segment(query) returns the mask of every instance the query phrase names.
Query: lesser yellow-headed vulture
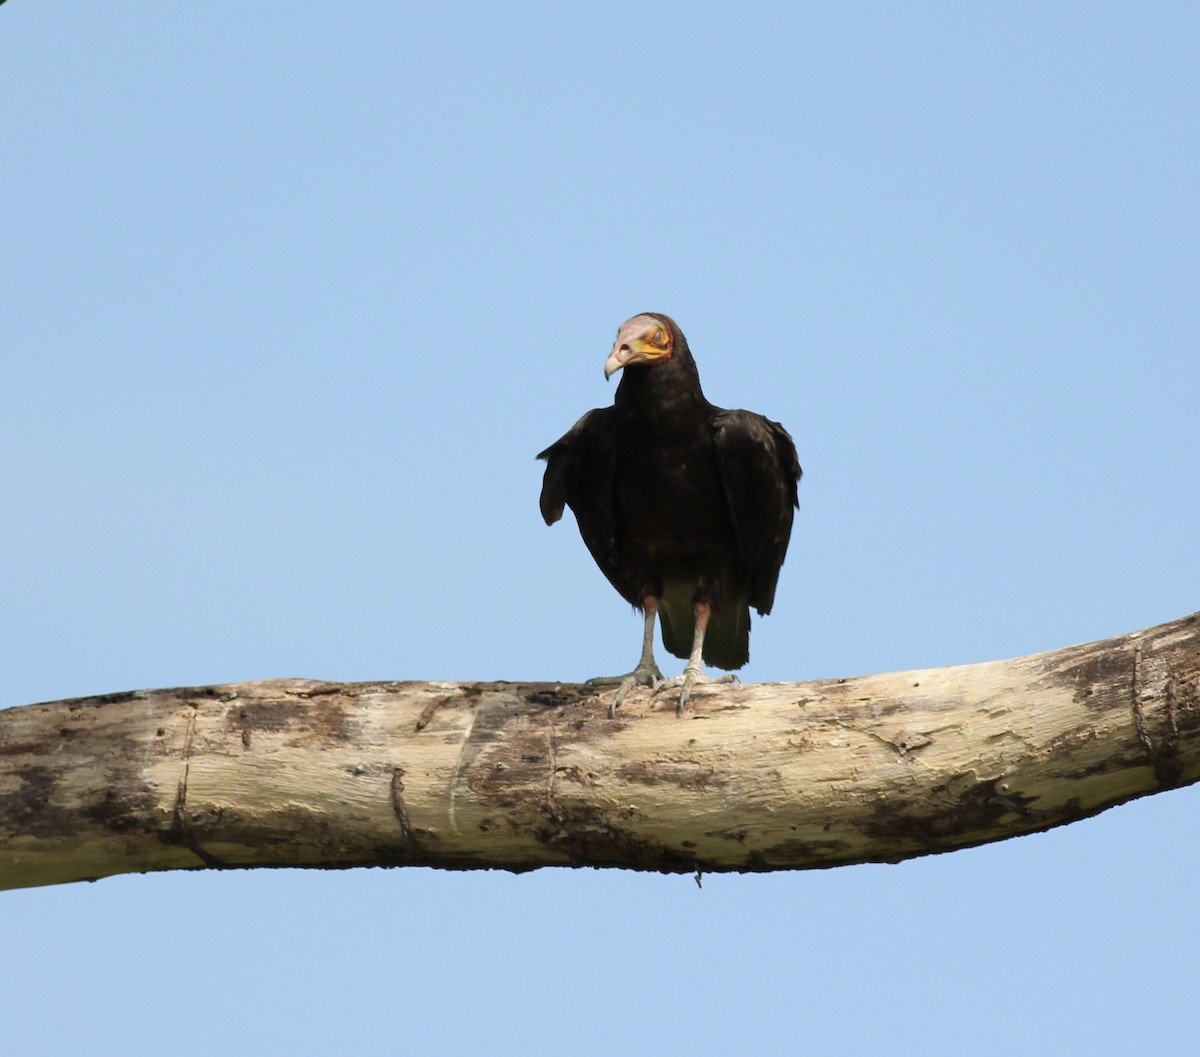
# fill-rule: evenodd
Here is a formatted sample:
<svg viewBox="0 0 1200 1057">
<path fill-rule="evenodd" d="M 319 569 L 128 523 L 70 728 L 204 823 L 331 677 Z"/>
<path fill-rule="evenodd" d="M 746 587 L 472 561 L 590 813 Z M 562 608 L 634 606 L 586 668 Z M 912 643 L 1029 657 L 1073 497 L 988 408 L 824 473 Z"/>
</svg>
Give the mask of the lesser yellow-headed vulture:
<svg viewBox="0 0 1200 1057">
<path fill-rule="evenodd" d="M 661 313 L 641 313 L 620 327 L 604 369 L 606 377 L 624 371 L 612 406 L 587 412 L 564 436 L 537 456 L 547 462 L 539 505 L 547 525 L 558 521 L 566 504 L 573 510 L 585 545 L 612 586 L 645 616 L 643 649 L 636 669 L 621 678 L 610 709 L 611 716 L 634 684 L 680 688 L 680 715 L 695 684 L 712 680 L 703 674 L 702 661 L 723 669 L 741 668 L 749 658 L 750 605 L 763 615 L 770 612 L 790 536 L 801 470 L 792 439 L 781 425 L 753 412 L 716 407 L 705 398 L 688 342 L 674 321 Z M 665 649 L 688 662 L 681 677 L 664 681 L 653 657 L 653 630 L 657 613 Z"/>
</svg>

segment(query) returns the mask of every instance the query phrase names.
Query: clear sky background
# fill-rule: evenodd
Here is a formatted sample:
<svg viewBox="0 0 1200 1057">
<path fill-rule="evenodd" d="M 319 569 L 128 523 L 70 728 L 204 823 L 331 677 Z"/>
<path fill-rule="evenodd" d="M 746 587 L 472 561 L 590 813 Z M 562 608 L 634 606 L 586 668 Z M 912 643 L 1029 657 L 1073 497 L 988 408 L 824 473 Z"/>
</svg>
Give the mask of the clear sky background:
<svg viewBox="0 0 1200 1057">
<path fill-rule="evenodd" d="M 569 516 L 551 530 L 539 520 L 536 452 L 613 394 L 601 367 L 619 322 L 646 308 L 674 314 L 687 334 L 712 401 L 762 411 L 791 429 L 805 469 L 797 527 L 772 616 L 756 621 L 747 680 L 790 680 L 962 663 L 1048 649 L 1150 626 L 1200 609 L 1200 355 L 1200 6 L 1189 3 L 534 4 L 10 2 L 0 8 L 0 489 L 0 706 L 127 689 L 277 677 L 579 680 L 632 666 L 641 625 L 592 564 Z M 490 1053 L 1125 1054 L 1187 1044 L 1196 981 L 1199 790 L 1159 795 L 1052 833 L 893 866 L 705 879 L 572 870 L 462 875 L 424 871 L 172 873 L 0 894 L 0 1035 L 9 1054 Z"/>
</svg>

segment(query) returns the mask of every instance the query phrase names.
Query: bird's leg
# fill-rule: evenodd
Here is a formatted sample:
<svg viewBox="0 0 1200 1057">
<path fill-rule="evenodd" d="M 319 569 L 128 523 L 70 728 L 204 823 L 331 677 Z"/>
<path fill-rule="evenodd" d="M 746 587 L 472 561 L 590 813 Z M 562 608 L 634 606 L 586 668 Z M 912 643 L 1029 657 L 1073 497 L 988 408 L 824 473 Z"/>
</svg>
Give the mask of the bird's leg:
<svg viewBox="0 0 1200 1057">
<path fill-rule="evenodd" d="M 710 677 L 704 674 L 702 662 L 703 643 L 708 622 L 712 612 L 711 605 L 705 601 L 694 602 L 695 628 L 693 645 L 689 659 L 682 674 L 659 682 L 653 687 L 656 693 L 665 689 L 681 688 L 675 714 L 681 718 L 694 686 L 701 683 L 729 683 L 737 681 L 737 676 L 731 673 L 715 677 Z"/>
<path fill-rule="evenodd" d="M 658 598 L 648 595 L 642 602 L 645 615 L 644 637 L 641 655 L 637 665 L 632 671 L 621 676 L 590 678 L 585 685 L 593 686 L 618 682 L 618 686 L 608 711 L 609 718 L 615 718 L 616 710 L 633 687 L 639 684 L 655 688 L 662 680 L 662 673 L 655 662 L 653 649 L 655 620 L 658 603 Z"/>
</svg>

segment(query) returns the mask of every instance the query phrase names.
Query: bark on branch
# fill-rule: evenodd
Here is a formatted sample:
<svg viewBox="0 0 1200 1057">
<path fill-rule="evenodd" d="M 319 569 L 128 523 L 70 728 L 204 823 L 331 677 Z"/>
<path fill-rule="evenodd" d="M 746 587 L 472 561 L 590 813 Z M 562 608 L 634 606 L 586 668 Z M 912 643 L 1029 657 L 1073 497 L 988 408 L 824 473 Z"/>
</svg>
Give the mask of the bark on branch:
<svg viewBox="0 0 1200 1057">
<path fill-rule="evenodd" d="M 54 884 L 127 872 L 211 867 L 407 865 L 522 870 L 549 865 L 613 866 L 679 872 L 810 868 L 902 859 L 1045 830 L 1152 792 L 1200 779 L 1200 618 L 1199 614 L 1130 635 L 1007 661 L 807 683 L 721 686 L 697 692 L 690 714 L 679 721 L 671 701 L 635 691 L 614 721 L 605 717 L 606 700 L 578 685 L 533 683 L 329 683 L 289 680 L 122 693 L 0 710 L 0 889 Z"/>
</svg>

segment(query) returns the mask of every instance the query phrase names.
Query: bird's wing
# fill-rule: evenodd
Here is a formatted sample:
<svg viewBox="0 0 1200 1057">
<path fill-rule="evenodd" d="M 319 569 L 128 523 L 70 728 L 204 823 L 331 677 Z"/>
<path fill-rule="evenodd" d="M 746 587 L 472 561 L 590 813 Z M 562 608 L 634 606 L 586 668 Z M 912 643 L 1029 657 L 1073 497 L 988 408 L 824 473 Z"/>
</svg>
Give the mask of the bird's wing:
<svg viewBox="0 0 1200 1057">
<path fill-rule="evenodd" d="M 772 606 L 779 572 L 784 560 L 791 532 L 801 470 L 792 438 L 781 425 L 753 412 L 741 410 L 721 411 L 714 417 L 714 439 L 719 469 L 735 531 L 740 557 L 751 575 L 749 602 L 761 613 L 768 614 Z"/>
<path fill-rule="evenodd" d="M 616 440 L 610 408 L 589 411 L 561 438 L 537 456 L 547 462 L 540 499 L 540 510 L 548 526 L 559 520 L 566 504 L 574 512 L 582 538 L 598 566 L 617 591 L 636 605 L 641 600 L 629 597 L 638 592 L 621 566 L 617 550 L 617 528 L 614 510 L 613 487 L 616 465 Z"/>
</svg>

